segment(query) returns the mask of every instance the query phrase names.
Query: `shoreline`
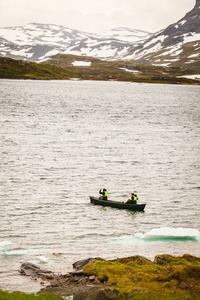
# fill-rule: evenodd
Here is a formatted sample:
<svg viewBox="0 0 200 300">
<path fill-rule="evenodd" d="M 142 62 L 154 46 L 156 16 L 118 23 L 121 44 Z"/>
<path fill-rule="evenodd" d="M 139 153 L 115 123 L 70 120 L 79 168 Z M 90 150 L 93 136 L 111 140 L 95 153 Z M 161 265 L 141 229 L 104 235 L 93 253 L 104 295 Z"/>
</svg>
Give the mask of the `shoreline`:
<svg viewBox="0 0 200 300">
<path fill-rule="evenodd" d="M 68 296 L 74 299 L 90 299 L 89 297 L 93 297 L 92 299 L 128 299 L 132 299 L 133 294 L 140 297 L 149 293 L 149 297 L 160 292 L 167 295 L 171 293 L 179 295 L 186 295 L 188 300 L 195 295 L 200 295 L 200 258 L 192 255 L 186 254 L 182 256 L 174 256 L 166 254 L 161 255 L 156 255 L 153 261 L 142 256 L 138 255 L 110 260 L 105 260 L 101 258 L 90 258 L 78 261 L 73 264 L 74 271 L 64 274 L 57 274 L 50 271 L 44 270 L 33 264 L 29 263 L 21 264 L 20 273 L 25 276 L 29 276 L 33 280 L 40 280 L 43 285 L 49 284 L 42 288 L 35 294 L 40 295 L 44 293 L 53 293 L 60 296 Z M 100 293 L 104 298 L 98 298 Z M 147 298 L 150 299 L 157 299 L 155 298 Z"/>
<path fill-rule="evenodd" d="M 137 80 L 139 81 L 121 80 L 110 80 L 101 79 L 103 80 L 93 79 L 85 79 L 79 78 L 73 79 L 75 78 L 51 79 L 47 79 L 43 78 L 39 79 L 29 78 L 0 78 L 0 80 L 20 81 L 31 81 L 35 82 L 36 81 L 40 82 L 43 81 L 47 82 L 48 81 L 52 81 L 56 82 L 59 81 L 78 82 L 90 81 L 91 82 L 109 82 L 135 84 L 152 84 L 165 85 L 169 85 L 192 86 L 199 86 L 200 84 L 200 80 L 190 79 L 187 80 L 191 80 L 191 82 L 183 82 L 179 81 L 175 82 L 159 81 L 143 81 Z"/>
</svg>

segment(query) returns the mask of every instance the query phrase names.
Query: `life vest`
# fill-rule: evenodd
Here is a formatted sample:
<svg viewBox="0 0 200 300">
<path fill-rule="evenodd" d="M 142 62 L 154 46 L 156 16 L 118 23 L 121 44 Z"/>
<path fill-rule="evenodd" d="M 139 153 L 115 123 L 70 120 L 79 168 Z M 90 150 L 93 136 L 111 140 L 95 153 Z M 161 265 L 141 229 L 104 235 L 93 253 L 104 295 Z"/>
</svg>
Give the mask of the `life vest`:
<svg viewBox="0 0 200 300">
<path fill-rule="evenodd" d="M 108 195 L 107 191 L 104 191 L 103 198 L 108 196 Z"/>
<path fill-rule="evenodd" d="M 132 195 L 131 200 L 133 201 L 137 201 L 138 199 L 136 195 Z"/>
<path fill-rule="evenodd" d="M 133 198 L 134 201 L 138 201 L 136 200 L 138 199 L 136 195 L 134 195 Z"/>
</svg>

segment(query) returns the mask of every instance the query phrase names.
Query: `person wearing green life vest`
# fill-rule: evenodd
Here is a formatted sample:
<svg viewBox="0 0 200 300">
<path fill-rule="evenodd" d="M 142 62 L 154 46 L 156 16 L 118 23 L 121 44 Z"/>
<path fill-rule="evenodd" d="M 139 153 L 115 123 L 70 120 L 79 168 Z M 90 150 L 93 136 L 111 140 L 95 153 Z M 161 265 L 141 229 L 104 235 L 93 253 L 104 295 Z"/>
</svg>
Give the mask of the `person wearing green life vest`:
<svg viewBox="0 0 200 300">
<path fill-rule="evenodd" d="M 132 192 L 131 195 L 131 199 L 125 200 L 124 203 L 131 204 L 137 204 L 137 202 L 138 198 L 136 193 L 134 192 Z"/>
<path fill-rule="evenodd" d="M 101 188 L 99 192 L 100 196 L 99 198 L 104 200 L 108 200 L 108 194 L 106 189 L 102 189 L 104 190 L 102 192 Z"/>
<path fill-rule="evenodd" d="M 132 192 L 131 195 L 131 201 L 133 204 L 137 204 L 138 197 L 137 197 L 136 193 Z"/>
</svg>

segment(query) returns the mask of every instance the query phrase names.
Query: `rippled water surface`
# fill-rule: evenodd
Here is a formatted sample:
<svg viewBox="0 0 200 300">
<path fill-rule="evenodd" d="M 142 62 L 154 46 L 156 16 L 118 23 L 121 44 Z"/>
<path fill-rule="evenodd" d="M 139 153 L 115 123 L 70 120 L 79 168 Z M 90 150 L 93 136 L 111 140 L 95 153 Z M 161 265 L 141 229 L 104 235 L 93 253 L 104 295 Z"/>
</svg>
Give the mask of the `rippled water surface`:
<svg viewBox="0 0 200 300">
<path fill-rule="evenodd" d="M 0 98 L 1 118 L 0 123 L 1 149 L 0 232 L 0 242 L 9 241 L 13 243 L 10 251 L 0 251 L 0 289 L 37 291 L 40 286 L 30 280 L 18 275 L 20 264 L 25 261 L 37 262 L 37 255 L 42 255 L 48 258 L 46 268 L 58 272 L 68 272 L 73 262 L 79 259 L 91 257 L 115 258 L 139 254 L 153 259 L 155 255 L 165 253 L 176 255 L 187 253 L 199 256 L 200 240 L 183 238 L 144 240 L 135 238 L 135 234 L 144 233 L 157 228 L 191 228 L 200 230 L 200 174 L 199 139 L 200 131 L 199 106 L 200 86 L 140 84 L 113 82 L 67 81 L 24 81 L 0 80 Z M 98 196 L 99 188 L 107 188 L 110 199 L 121 201 L 127 199 L 132 191 L 137 191 L 139 202 L 147 204 L 144 214 L 96 206 L 89 203 L 89 195 Z"/>
</svg>

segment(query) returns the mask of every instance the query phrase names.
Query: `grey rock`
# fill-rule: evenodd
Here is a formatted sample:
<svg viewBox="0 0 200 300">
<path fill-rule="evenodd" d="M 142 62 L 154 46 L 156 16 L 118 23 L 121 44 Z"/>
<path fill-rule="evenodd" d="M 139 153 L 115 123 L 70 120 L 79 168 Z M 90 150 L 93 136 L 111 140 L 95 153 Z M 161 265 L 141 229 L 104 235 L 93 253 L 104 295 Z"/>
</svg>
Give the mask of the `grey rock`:
<svg viewBox="0 0 200 300">
<path fill-rule="evenodd" d="M 30 276 L 41 275 L 48 273 L 52 273 L 49 271 L 40 269 L 38 266 L 31 263 L 23 263 L 20 268 L 19 272 L 24 275 L 26 276 Z"/>
<path fill-rule="evenodd" d="M 73 276 L 77 275 L 80 276 L 84 275 L 84 273 L 82 269 L 81 270 L 69 272 L 69 274 L 73 275 Z"/>
<path fill-rule="evenodd" d="M 97 260 L 94 258 L 90 258 L 86 259 L 80 260 L 74 263 L 73 266 L 74 268 L 78 270 L 82 270 L 85 265 L 92 263 L 93 263 Z"/>
</svg>

